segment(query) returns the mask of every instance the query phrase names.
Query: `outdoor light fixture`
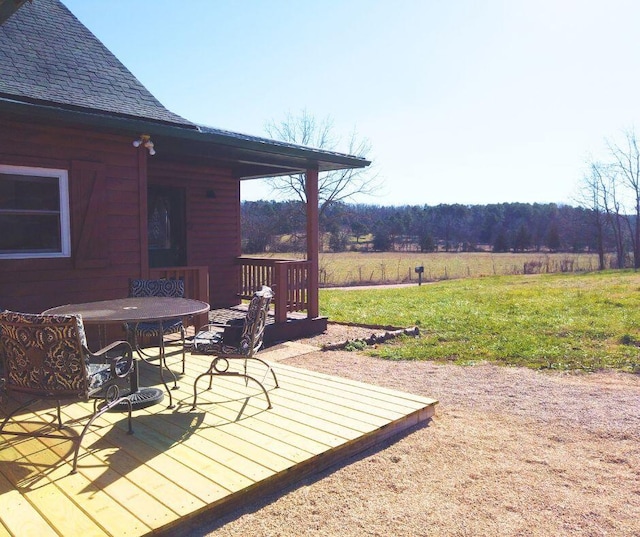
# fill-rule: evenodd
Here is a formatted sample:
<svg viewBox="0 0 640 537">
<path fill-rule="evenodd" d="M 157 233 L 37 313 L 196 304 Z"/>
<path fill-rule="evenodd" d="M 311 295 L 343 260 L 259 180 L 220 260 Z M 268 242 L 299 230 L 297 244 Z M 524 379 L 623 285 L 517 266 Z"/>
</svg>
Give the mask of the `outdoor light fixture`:
<svg viewBox="0 0 640 537">
<path fill-rule="evenodd" d="M 137 148 L 138 147 L 143 146 L 148 149 L 149 155 L 155 155 L 156 152 L 154 148 L 154 143 L 150 140 L 150 135 L 142 134 L 139 139 L 133 141 L 133 146 Z"/>
</svg>

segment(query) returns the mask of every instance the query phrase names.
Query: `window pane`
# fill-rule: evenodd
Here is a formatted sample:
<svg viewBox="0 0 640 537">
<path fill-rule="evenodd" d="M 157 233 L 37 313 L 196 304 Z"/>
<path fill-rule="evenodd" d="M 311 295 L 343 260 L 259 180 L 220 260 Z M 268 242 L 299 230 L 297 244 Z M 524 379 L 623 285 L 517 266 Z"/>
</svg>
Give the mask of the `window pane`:
<svg viewBox="0 0 640 537">
<path fill-rule="evenodd" d="M 0 164 L 0 259 L 20 259 L 44 257 L 68 257 L 70 253 L 70 235 L 68 193 L 68 175 L 67 170 L 6 165 Z"/>
<path fill-rule="evenodd" d="M 57 177 L 44 177 L 9 174 L 0 174 L 0 210 L 36 210 L 59 211 L 59 181 Z"/>
<path fill-rule="evenodd" d="M 61 252 L 60 215 L 30 215 L 0 214 L 0 229 L 5 230 L 0 236 L 0 253 L 11 253 L 30 252 L 34 253 Z"/>
</svg>

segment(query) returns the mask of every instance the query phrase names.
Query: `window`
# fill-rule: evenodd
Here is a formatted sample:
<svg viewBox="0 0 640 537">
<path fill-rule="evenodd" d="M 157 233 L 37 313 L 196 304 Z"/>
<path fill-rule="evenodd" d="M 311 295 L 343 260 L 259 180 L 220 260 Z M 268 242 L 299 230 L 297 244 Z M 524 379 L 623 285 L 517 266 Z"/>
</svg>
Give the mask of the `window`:
<svg viewBox="0 0 640 537">
<path fill-rule="evenodd" d="M 68 183 L 68 174 L 66 170 L 0 165 L 0 259 L 70 257 L 70 237 Z"/>
</svg>

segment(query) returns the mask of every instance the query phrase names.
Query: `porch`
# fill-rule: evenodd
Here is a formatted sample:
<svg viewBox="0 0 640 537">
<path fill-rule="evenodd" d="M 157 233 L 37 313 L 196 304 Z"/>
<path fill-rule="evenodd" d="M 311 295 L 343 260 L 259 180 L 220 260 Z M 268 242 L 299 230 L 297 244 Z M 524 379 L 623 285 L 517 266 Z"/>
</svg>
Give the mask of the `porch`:
<svg viewBox="0 0 640 537">
<path fill-rule="evenodd" d="M 308 260 L 289 260 L 266 258 L 238 257 L 236 261 L 238 272 L 236 295 L 239 301 L 248 300 L 264 285 L 271 287 L 275 295 L 272 302 L 273 314 L 267 327 L 265 338 L 267 343 L 292 339 L 322 333 L 327 328 L 327 318 L 318 315 L 318 289 L 310 285 L 311 279 L 312 262 Z M 165 278 L 182 279 L 185 283 L 185 297 L 204 301 L 210 304 L 208 267 L 181 267 L 151 268 L 149 276 L 153 278 Z M 212 316 L 218 320 L 226 315 L 231 317 L 235 305 L 225 305 L 221 307 L 212 304 Z M 206 318 L 194 319 L 194 327 L 205 324 Z M 229 309 L 228 314 L 223 311 Z"/>
<path fill-rule="evenodd" d="M 280 388 L 267 385 L 274 408 L 267 411 L 263 393 L 235 378 L 214 378 L 214 391 L 199 396 L 199 408 L 191 412 L 192 386 L 195 376 L 206 369 L 209 361 L 206 356 L 188 354 L 186 374 L 180 380 L 180 391 L 174 392 L 177 408 L 166 409 L 166 402 L 134 413 L 134 436 L 127 435 L 124 415 L 110 413 L 98 420 L 85 439 L 80 454 L 78 474 L 69 475 L 71 442 L 44 438 L 33 439 L 3 435 L 0 450 L 0 535 L 112 535 L 116 536 L 179 535 L 198 523 L 219 518 L 239 507 L 343 461 L 419 423 L 428 421 L 434 412 L 435 400 L 291 367 L 283 363 L 275 363 Z M 159 376 L 156 367 L 141 365 L 142 385 L 158 385 Z M 88 414 L 90 408 L 72 405 L 63 408 L 66 419 L 78 419 Z M 278 362 L 281 350 L 276 346 L 261 352 L 261 357 L 271 362 Z M 37 411 L 40 418 L 53 421 L 54 409 L 44 408 Z M 38 421 L 28 422 L 24 428 L 38 428 Z"/>
</svg>

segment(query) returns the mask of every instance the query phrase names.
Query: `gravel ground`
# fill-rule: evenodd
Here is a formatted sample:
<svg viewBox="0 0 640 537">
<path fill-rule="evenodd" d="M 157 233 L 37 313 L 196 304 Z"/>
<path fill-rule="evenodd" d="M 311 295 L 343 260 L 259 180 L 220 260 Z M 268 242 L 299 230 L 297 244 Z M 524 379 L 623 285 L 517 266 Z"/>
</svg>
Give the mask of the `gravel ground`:
<svg viewBox="0 0 640 537">
<path fill-rule="evenodd" d="M 587 374 L 545 373 L 524 369 L 481 365 L 466 367 L 426 363 L 385 361 L 346 351 L 315 352 L 286 360 L 288 364 L 436 398 L 441 401 L 431 422 L 276 496 L 269 497 L 193 534 L 216 537 L 263 536 L 529 536 L 640 536 L 640 376 L 615 372 Z M 327 334 L 305 341 L 317 345 L 371 335 L 371 329 L 330 325 Z"/>
</svg>

